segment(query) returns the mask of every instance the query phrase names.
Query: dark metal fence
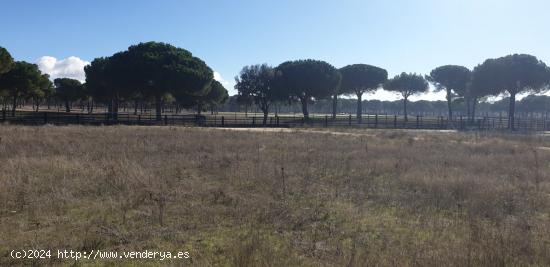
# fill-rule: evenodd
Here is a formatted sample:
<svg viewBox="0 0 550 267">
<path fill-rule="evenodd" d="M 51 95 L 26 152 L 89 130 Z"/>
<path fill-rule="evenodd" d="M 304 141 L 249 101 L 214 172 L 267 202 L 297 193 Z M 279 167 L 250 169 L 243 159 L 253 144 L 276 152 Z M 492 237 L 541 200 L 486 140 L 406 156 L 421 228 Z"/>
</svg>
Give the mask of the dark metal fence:
<svg viewBox="0 0 550 267">
<path fill-rule="evenodd" d="M 357 127 L 387 129 L 443 129 L 470 130 L 496 130 L 508 128 L 508 119 L 504 117 L 477 117 L 472 121 L 462 116 L 455 117 L 451 120 L 442 116 L 409 116 L 407 120 L 402 116 L 394 115 L 364 115 L 359 119 L 355 116 L 349 115 L 333 117 L 326 115 L 312 115 L 307 119 L 300 116 L 269 116 L 264 123 L 262 116 L 246 116 L 242 114 L 206 115 L 184 114 L 176 114 L 162 115 L 159 121 L 153 114 L 107 113 L 70 113 L 42 111 L 43 112 L 17 111 L 13 117 L 10 111 L 1 110 L 0 122 L 7 122 L 15 124 L 54 124 L 58 125 L 71 124 L 96 125 L 113 125 L 117 124 L 128 125 L 175 125 L 213 127 Z M 550 118 L 515 118 L 514 129 L 522 131 L 550 131 Z"/>
</svg>

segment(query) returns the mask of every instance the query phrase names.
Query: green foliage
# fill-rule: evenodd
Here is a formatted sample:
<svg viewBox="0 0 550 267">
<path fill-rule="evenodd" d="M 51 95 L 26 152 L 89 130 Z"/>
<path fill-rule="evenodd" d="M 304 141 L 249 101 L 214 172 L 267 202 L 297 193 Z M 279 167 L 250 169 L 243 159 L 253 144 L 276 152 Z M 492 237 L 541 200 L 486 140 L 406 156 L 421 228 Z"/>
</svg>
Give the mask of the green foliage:
<svg viewBox="0 0 550 267">
<path fill-rule="evenodd" d="M 52 96 L 55 92 L 54 84 L 51 82 L 50 77 L 48 74 L 42 74 L 38 85 L 39 89 L 44 93 L 44 96 L 49 97 L 47 96 Z"/>
<path fill-rule="evenodd" d="M 475 88 L 482 88 L 495 95 L 505 92 L 511 94 L 515 94 L 523 92 L 530 92 L 535 93 L 539 92 L 547 86 L 550 79 L 550 69 L 546 64 L 535 57 L 531 55 L 523 54 L 515 54 L 495 59 L 488 59 L 483 63 L 474 69 L 473 82 Z"/>
<path fill-rule="evenodd" d="M 64 101 L 75 101 L 79 99 L 83 98 L 84 89 L 82 84 L 78 80 L 69 78 L 58 78 L 54 80 L 55 90 L 57 97 Z"/>
<path fill-rule="evenodd" d="M 404 72 L 387 81 L 384 85 L 384 89 L 390 91 L 397 92 L 403 96 L 403 100 L 405 120 L 407 121 L 407 102 L 409 97 L 416 94 L 423 93 L 427 92 L 429 88 L 428 82 L 420 75 L 414 74 L 408 74 Z"/>
<path fill-rule="evenodd" d="M 453 92 L 458 94 L 465 95 L 467 91 L 468 85 L 471 79 L 471 71 L 467 68 L 462 66 L 452 65 L 447 65 L 438 67 L 431 71 L 430 75 L 425 78 L 434 84 L 436 91 L 440 91 L 445 90 L 448 104 L 448 110 L 449 118 L 452 118 L 452 110 Z"/>
<path fill-rule="evenodd" d="M 0 48 L 0 75 L 9 71 L 13 66 L 13 59 L 10 54 L 5 48 L 1 47 Z"/>
<path fill-rule="evenodd" d="M 53 85 L 49 78 L 49 74 L 41 74 L 39 79 L 36 82 L 36 87 L 28 93 L 27 97 L 28 96 L 32 98 L 36 101 L 43 99 L 52 95 L 54 91 Z"/>
<path fill-rule="evenodd" d="M 472 88 L 496 95 L 507 92 L 510 96 L 508 113 L 509 119 L 509 128 L 514 130 L 514 124 L 515 102 L 516 94 L 524 92 L 538 93 L 547 88 L 550 81 L 550 68 L 543 62 L 531 55 L 523 54 L 515 54 L 495 59 L 489 59 L 474 69 L 474 74 L 472 84 Z"/>
<path fill-rule="evenodd" d="M 381 68 L 365 64 L 355 64 L 346 66 L 340 69 L 341 77 L 342 75 L 341 84 L 341 92 L 347 94 L 354 94 L 359 95 L 369 91 L 374 91 L 378 88 L 387 80 L 388 74 L 386 70 Z"/>
<path fill-rule="evenodd" d="M 199 98 L 204 99 L 209 107 L 216 107 L 224 103 L 228 100 L 229 97 L 228 92 L 219 81 L 213 80 L 211 84 L 211 88 L 208 94 Z"/>
<path fill-rule="evenodd" d="M 33 64 L 22 61 L 17 61 L 10 70 L 1 76 L 0 77 L 0 88 L 3 88 L 12 99 L 12 115 L 15 115 L 17 100 L 22 97 L 29 97 L 40 98 L 44 95 L 40 90 L 43 85 L 45 84 L 43 80 L 44 78 L 41 73 L 36 64 Z"/>
<path fill-rule="evenodd" d="M 201 96 L 206 94 L 213 78 L 213 72 L 203 61 L 194 56 L 188 51 L 168 44 L 155 42 L 149 42 L 131 46 L 117 59 L 122 66 L 121 71 L 127 81 L 128 86 L 136 88 L 144 88 L 146 93 L 152 96 L 158 96 L 171 91 L 176 96 L 180 91 L 187 95 L 197 96 Z"/>
<path fill-rule="evenodd" d="M 245 66 L 240 73 L 235 79 L 236 83 L 235 88 L 238 92 L 238 95 L 245 99 L 251 99 L 266 115 L 268 114 L 270 105 L 275 101 L 284 99 L 284 94 L 281 94 L 281 91 L 276 89 L 274 85 L 274 80 L 277 72 L 271 67 L 266 64 L 259 65 Z"/>
<path fill-rule="evenodd" d="M 446 90 L 448 95 L 452 95 L 452 92 L 463 95 L 466 90 L 467 86 L 471 79 L 471 71 L 467 68 L 462 66 L 452 65 L 446 65 L 438 67 L 431 71 L 430 75 L 425 78 L 429 81 L 433 83 L 437 91 Z"/>
<path fill-rule="evenodd" d="M 114 76 L 109 74 L 110 70 L 108 68 L 109 62 L 109 58 L 101 57 L 93 60 L 90 65 L 88 65 L 84 68 L 86 76 L 86 87 L 89 92 L 95 99 L 106 102 L 114 98 L 120 94 L 120 87 L 116 86 L 115 82 L 116 80 Z"/>
<path fill-rule="evenodd" d="M 131 46 L 125 51 L 117 53 L 110 57 L 95 59 L 86 69 L 86 81 L 91 91 L 96 95 L 103 98 L 118 100 L 123 98 L 142 97 L 155 97 L 157 117 L 160 120 L 163 95 L 170 94 L 182 102 L 192 102 L 180 98 L 199 97 L 205 96 L 209 91 L 213 76 L 213 71 L 200 59 L 194 56 L 187 50 L 175 47 L 169 44 L 156 42 L 149 42 Z"/>
<path fill-rule="evenodd" d="M 208 93 L 202 96 L 198 96 L 186 95 L 180 96 L 177 102 L 183 106 L 187 108 L 196 107 L 199 113 L 204 110 L 208 108 L 212 109 L 219 106 L 226 102 L 229 98 L 228 92 L 219 81 L 213 80 L 210 85 L 207 89 Z"/>
<path fill-rule="evenodd" d="M 389 91 L 396 92 L 402 95 L 406 100 L 410 96 L 415 94 L 424 93 L 428 91 L 429 86 L 427 82 L 421 75 L 404 73 L 404 72 L 387 81 L 384 85 L 384 89 Z"/>
<path fill-rule="evenodd" d="M 307 103 L 312 100 L 326 98 L 333 94 L 340 84 L 341 76 L 337 69 L 328 63 L 321 61 L 308 59 L 304 60 L 288 61 L 281 64 L 276 68 L 278 74 L 274 84 L 282 94 L 292 98 L 296 98 L 301 100 L 304 117 L 308 117 Z"/>
<path fill-rule="evenodd" d="M 357 117 L 359 118 L 358 123 L 361 121 L 362 107 L 362 94 L 370 91 L 374 91 L 382 85 L 387 79 L 388 75 L 386 70 L 381 68 L 365 64 L 355 64 L 346 66 L 340 69 L 342 79 L 341 80 L 340 92 L 347 94 L 356 94 L 358 99 L 357 104 Z"/>
<path fill-rule="evenodd" d="M 1 76 L 0 81 L 0 87 L 5 89 L 9 92 L 11 96 L 17 98 L 17 97 L 26 96 L 33 92 L 33 91 L 38 90 L 42 82 L 42 75 L 37 65 L 29 63 L 23 61 L 19 61 L 14 63 L 13 67 L 7 72 Z"/>
</svg>

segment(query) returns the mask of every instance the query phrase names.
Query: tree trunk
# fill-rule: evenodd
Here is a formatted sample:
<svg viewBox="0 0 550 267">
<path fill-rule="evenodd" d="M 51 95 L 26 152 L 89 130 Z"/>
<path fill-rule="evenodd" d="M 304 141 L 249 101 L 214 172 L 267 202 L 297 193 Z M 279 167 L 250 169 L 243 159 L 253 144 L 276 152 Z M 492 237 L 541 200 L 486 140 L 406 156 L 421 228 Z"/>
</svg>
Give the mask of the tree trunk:
<svg viewBox="0 0 550 267">
<path fill-rule="evenodd" d="M 14 93 L 13 99 L 12 114 L 13 118 L 15 115 L 17 103 L 17 97 Z"/>
<path fill-rule="evenodd" d="M 357 118 L 357 122 L 359 125 L 362 121 L 362 93 L 357 93 L 357 115 L 356 113 Z"/>
<path fill-rule="evenodd" d="M 70 107 L 69 102 L 67 99 L 65 102 L 65 111 L 68 113 L 70 113 Z"/>
<path fill-rule="evenodd" d="M 475 117 L 477 102 L 477 98 L 473 98 L 472 109 L 471 119 L 473 123 L 475 121 Z"/>
<path fill-rule="evenodd" d="M 408 98 L 407 100 L 408 97 L 404 97 L 403 101 L 404 107 L 404 119 L 406 123 L 408 121 L 407 108 L 407 102 Z"/>
<path fill-rule="evenodd" d="M 118 98 L 115 98 L 112 103 L 112 112 L 113 118 L 116 122 L 118 119 L 118 115 L 119 107 Z"/>
<path fill-rule="evenodd" d="M 309 119 L 308 104 L 308 97 L 307 97 L 300 98 L 300 99 L 302 106 L 302 110 L 305 121 Z"/>
<path fill-rule="evenodd" d="M 266 126 L 267 122 L 268 115 L 268 111 L 269 110 L 265 109 L 263 111 L 263 126 Z"/>
<path fill-rule="evenodd" d="M 198 102 L 197 107 L 197 114 L 200 115 L 201 115 L 202 109 L 202 103 L 200 102 Z"/>
<path fill-rule="evenodd" d="M 338 96 L 337 94 L 334 94 L 332 100 L 332 118 L 335 119 L 336 119 L 337 110 Z"/>
<path fill-rule="evenodd" d="M 510 96 L 509 103 L 508 122 L 508 127 L 510 130 L 514 130 L 514 121 L 515 107 L 515 103 L 516 93 L 511 93 Z"/>
<path fill-rule="evenodd" d="M 156 119 L 157 121 L 161 121 L 162 119 L 162 99 L 160 95 L 156 95 L 158 96 L 155 96 L 155 103 L 156 115 Z"/>
<path fill-rule="evenodd" d="M 471 99 L 469 98 L 465 98 L 466 105 L 467 117 L 469 122 L 472 122 L 471 117 Z"/>
<path fill-rule="evenodd" d="M 447 94 L 446 96 L 448 107 L 448 115 L 449 121 L 452 121 L 452 99 L 451 90 L 447 90 Z"/>
</svg>

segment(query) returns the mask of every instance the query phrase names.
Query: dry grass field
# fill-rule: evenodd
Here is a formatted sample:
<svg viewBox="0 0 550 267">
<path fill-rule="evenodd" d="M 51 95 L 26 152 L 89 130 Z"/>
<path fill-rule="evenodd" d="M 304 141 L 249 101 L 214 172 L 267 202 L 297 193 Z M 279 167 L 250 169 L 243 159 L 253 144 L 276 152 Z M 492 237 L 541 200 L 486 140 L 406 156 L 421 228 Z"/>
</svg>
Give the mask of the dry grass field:
<svg viewBox="0 0 550 267">
<path fill-rule="evenodd" d="M 106 265 L 282 266 L 550 266 L 550 149 L 550 137 L 473 133 L 355 130 L 330 133 L 325 130 L 245 131 L 175 127 L 126 127 L 45 126 L 35 127 L 1 125 L 0 133 L 0 266 L 53 264 L 74 265 Z M 9 256 L 10 250 L 19 248 L 137 251 L 148 250 L 189 251 L 192 258 L 184 260 L 48 260 L 16 260 Z"/>
</svg>

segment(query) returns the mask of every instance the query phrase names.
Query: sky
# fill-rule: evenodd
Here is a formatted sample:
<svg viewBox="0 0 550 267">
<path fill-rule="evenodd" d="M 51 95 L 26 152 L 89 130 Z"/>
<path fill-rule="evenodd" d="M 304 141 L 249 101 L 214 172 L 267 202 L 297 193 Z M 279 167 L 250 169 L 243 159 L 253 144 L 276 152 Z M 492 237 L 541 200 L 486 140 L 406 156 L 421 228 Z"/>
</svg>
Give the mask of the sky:
<svg viewBox="0 0 550 267">
<path fill-rule="evenodd" d="M 391 77 L 402 72 L 428 73 L 436 67 L 449 64 L 466 66 L 470 69 L 488 59 L 515 53 L 529 53 L 550 65 L 550 20 L 548 16 L 550 1 L 544 0 L 355 0 L 199 0 L 147 0 L 96 0 L 90 1 L 56 0 L 45 1 L 0 0 L 3 12 L 0 21 L 0 46 L 6 47 L 15 59 L 39 64 L 42 71 L 57 77 L 84 79 L 83 67 L 96 57 L 109 56 L 139 42 L 154 41 L 166 42 L 188 50 L 205 61 L 215 72 L 215 77 L 234 95 L 234 78 L 245 65 L 266 63 L 275 66 L 285 61 L 310 58 L 327 61 L 337 68 L 350 64 L 363 63 L 385 68 Z M 379 91 L 364 98 L 389 100 L 400 99 L 396 94 Z M 411 99 L 444 100 L 444 93 L 429 93 Z"/>
</svg>

